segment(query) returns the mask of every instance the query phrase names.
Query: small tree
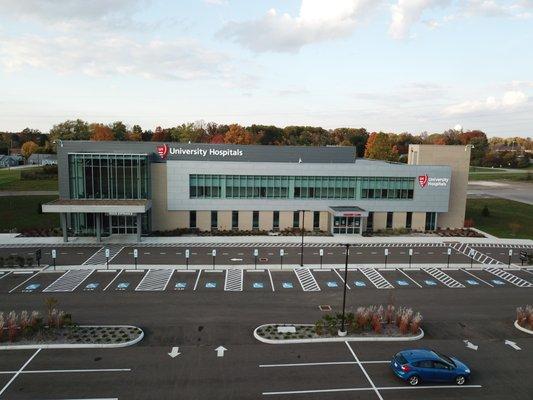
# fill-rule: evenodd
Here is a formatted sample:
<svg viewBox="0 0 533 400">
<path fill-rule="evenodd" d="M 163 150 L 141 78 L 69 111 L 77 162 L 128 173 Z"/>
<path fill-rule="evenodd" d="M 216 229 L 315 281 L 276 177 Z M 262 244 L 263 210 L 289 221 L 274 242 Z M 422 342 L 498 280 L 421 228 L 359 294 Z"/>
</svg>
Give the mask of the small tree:
<svg viewBox="0 0 533 400">
<path fill-rule="evenodd" d="M 522 226 L 520 223 L 516 222 L 512 222 L 508 224 L 508 226 L 511 231 L 514 237 L 515 236 L 516 236 L 519 230 L 520 231 L 522 227 Z"/>
<path fill-rule="evenodd" d="M 488 206 L 485 204 L 482 210 L 481 215 L 484 217 L 490 217 L 490 212 Z"/>
<path fill-rule="evenodd" d="M 55 308 L 58 303 L 57 299 L 53 298 L 54 297 L 50 297 L 45 299 L 45 303 L 47 311 L 48 321 L 48 325 L 51 326 L 53 325 L 53 312 Z"/>
</svg>

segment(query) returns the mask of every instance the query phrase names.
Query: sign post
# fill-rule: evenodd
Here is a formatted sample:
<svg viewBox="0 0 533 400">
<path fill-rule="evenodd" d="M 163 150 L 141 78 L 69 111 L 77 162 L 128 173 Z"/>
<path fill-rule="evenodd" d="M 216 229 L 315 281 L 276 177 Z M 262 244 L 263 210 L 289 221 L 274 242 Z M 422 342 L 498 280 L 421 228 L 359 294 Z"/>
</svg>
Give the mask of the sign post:
<svg viewBox="0 0 533 400">
<path fill-rule="evenodd" d="M 510 267 L 511 263 L 511 259 L 513 254 L 513 250 L 511 249 L 509 249 L 508 267 Z"/>
<path fill-rule="evenodd" d="M 53 266 L 55 272 L 56 269 L 56 259 L 57 253 L 55 249 L 52 249 L 51 252 L 52 259 L 53 261 Z"/>
<path fill-rule="evenodd" d="M 38 267 L 39 269 L 40 267 L 40 262 L 42 255 L 42 253 L 41 249 L 37 249 L 36 252 L 36 259 Z"/>
<path fill-rule="evenodd" d="M 450 257 L 452 252 L 451 248 L 448 248 L 447 251 L 447 266 L 448 270 L 450 266 Z"/>
<path fill-rule="evenodd" d="M 280 267 L 281 271 L 283 267 L 283 259 L 284 253 L 284 249 L 280 249 Z"/>
<path fill-rule="evenodd" d="M 109 265 L 110 251 L 107 247 L 105 250 L 106 264 L 106 269 L 109 269 Z"/>
<path fill-rule="evenodd" d="M 138 249 L 134 249 L 133 251 L 134 261 L 135 266 L 135 270 L 137 270 L 137 265 L 138 253 Z"/>
<path fill-rule="evenodd" d="M 254 269 L 257 269 L 257 260 L 259 253 L 258 249 L 254 249 Z"/>
<path fill-rule="evenodd" d="M 213 271 L 215 268 L 215 263 L 216 253 L 216 249 L 213 249 L 212 251 L 213 267 Z"/>
<path fill-rule="evenodd" d="M 524 261 L 526 261 L 528 257 L 528 254 L 526 250 L 521 250 L 520 253 L 520 258 L 522 267 L 524 265 Z"/>
<path fill-rule="evenodd" d="M 475 251 L 474 249 L 470 249 L 469 253 L 469 257 L 471 257 L 471 268 L 473 268 L 473 261 L 474 259 Z"/>
<path fill-rule="evenodd" d="M 191 250 L 187 249 L 185 250 L 186 266 L 187 271 L 188 269 L 189 263 L 190 251 Z"/>
<path fill-rule="evenodd" d="M 324 267 L 323 266 L 323 260 L 324 250 L 322 249 L 319 250 L 320 260 L 320 268 Z"/>
<path fill-rule="evenodd" d="M 389 253 L 389 249 L 387 247 L 384 251 L 385 259 L 385 268 L 387 268 L 387 261 Z"/>
<path fill-rule="evenodd" d="M 413 249 L 410 248 L 409 251 L 409 268 L 411 268 L 411 262 L 413 253 Z"/>
<path fill-rule="evenodd" d="M 344 277 L 343 298 L 342 313 L 341 328 L 338 332 L 339 337 L 340 336 L 346 336 L 347 332 L 345 328 L 345 312 L 346 298 L 347 276 L 348 261 L 349 257 L 349 251 L 350 245 L 351 244 L 347 243 L 345 245 L 346 249 L 345 256 L 345 270 Z"/>
</svg>

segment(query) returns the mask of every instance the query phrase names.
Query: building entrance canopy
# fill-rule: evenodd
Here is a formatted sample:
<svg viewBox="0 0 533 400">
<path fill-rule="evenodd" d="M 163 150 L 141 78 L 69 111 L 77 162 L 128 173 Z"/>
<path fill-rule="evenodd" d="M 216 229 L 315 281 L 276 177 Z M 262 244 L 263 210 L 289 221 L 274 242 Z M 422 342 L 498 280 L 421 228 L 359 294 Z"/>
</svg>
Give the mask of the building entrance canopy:
<svg viewBox="0 0 533 400">
<path fill-rule="evenodd" d="M 368 217 L 369 213 L 365 210 L 357 206 L 330 206 L 330 211 L 334 217 Z"/>
</svg>

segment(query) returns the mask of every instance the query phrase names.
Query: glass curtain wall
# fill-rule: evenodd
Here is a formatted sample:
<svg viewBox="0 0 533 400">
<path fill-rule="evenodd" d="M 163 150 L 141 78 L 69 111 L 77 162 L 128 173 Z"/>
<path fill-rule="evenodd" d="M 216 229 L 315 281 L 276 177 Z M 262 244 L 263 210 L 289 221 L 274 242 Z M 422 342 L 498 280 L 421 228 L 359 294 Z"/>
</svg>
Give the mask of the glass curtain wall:
<svg viewBox="0 0 533 400">
<path fill-rule="evenodd" d="M 231 199 L 235 198 L 260 199 L 264 198 L 279 199 L 413 199 L 415 178 L 407 177 L 340 177 L 318 176 L 270 176 L 236 175 L 207 175 L 191 174 L 189 178 L 190 198 L 203 198 L 207 199 L 214 198 Z"/>
</svg>

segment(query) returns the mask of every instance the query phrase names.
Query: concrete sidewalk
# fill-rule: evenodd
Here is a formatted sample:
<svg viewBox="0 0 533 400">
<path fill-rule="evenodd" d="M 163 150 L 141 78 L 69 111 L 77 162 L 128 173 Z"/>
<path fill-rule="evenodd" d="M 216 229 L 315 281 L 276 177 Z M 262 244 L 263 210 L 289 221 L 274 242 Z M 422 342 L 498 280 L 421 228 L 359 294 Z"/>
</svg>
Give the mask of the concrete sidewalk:
<svg viewBox="0 0 533 400">
<path fill-rule="evenodd" d="M 357 244 L 402 243 L 432 243 L 441 244 L 445 243 L 492 244 L 523 245 L 533 245 L 533 240 L 527 239 L 504 239 L 492 237 L 486 238 L 472 238 L 425 236 L 399 236 L 387 237 L 383 236 L 367 237 L 348 235 L 338 235 L 334 236 L 304 236 L 304 244 L 340 244 L 344 243 Z M 277 243 L 301 243 L 301 236 L 296 236 L 183 236 L 179 237 L 143 237 L 141 245 L 173 245 L 199 243 L 227 244 L 246 243 L 258 243 L 262 244 Z M 63 245 L 62 237 L 16 237 L 18 234 L 0 234 L 0 245 Z M 94 237 L 77 237 L 69 239 L 69 245 L 105 245 L 109 244 L 132 245 L 137 244 L 135 236 L 112 236 L 104 239 L 99 244 Z"/>
</svg>

